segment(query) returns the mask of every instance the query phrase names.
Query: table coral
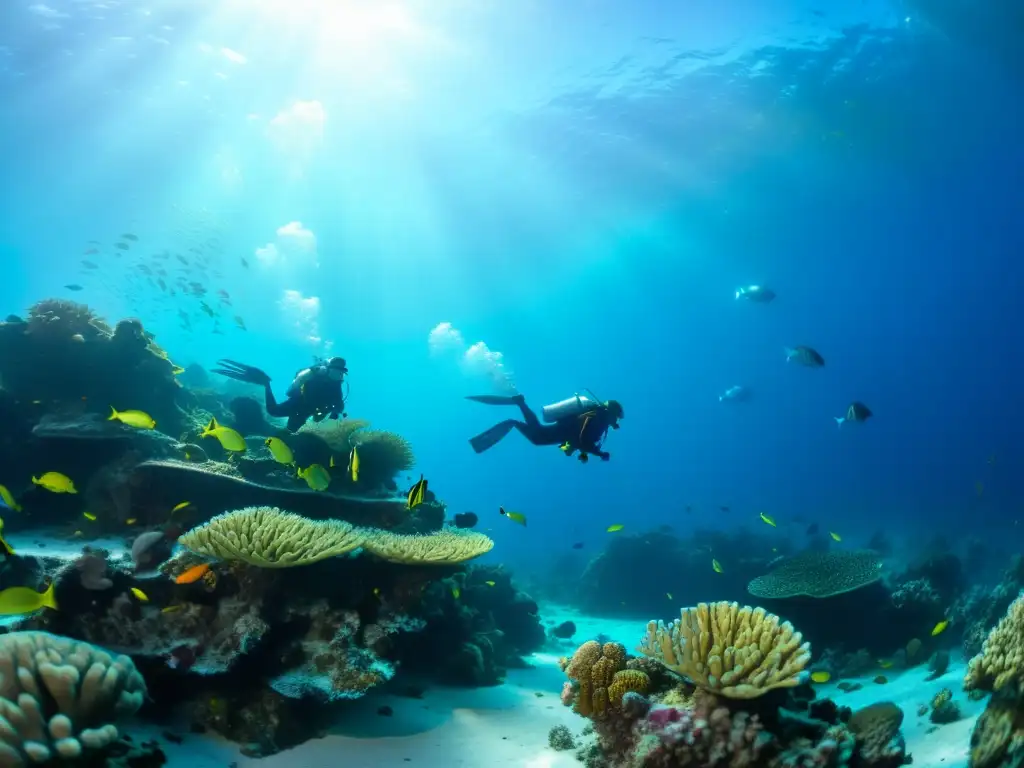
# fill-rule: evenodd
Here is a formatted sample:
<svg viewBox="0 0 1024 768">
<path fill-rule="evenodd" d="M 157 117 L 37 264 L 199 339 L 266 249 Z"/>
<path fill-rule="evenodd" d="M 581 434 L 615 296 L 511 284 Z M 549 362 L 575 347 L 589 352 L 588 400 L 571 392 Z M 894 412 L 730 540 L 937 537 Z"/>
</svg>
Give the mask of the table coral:
<svg viewBox="0 0 1024 768">
<path fill-rule="evenodd" d="M 661 622 L 651 622 L 638 650 L 692 681 L 699 687 L 731 698 L 744 699 L 755 698 L 774 688 L 795 687 L 801 680 L 801 674 L 810 660 L 810 646 L 792 626 L 761 608 L 741 607 L 736 603 L 721 602 L 710 605 L 703 603 L 694 608 L 682 608 L 681 617 L 668 626 Z"/>
<path fill-rule="evenodd" d="M 882 563 L 876 552 L 870 550 L 836 551 L 823 552 L 809 551 L 784 559 L 779 566 L 767 574 L 753 579 L 748 585 L 748 592 L 755 597 L 779 599 L 800 596 L 823 598 L 850 592 L 873 583 L 882 576 Z"/>
<path fill-rule="evenodd" d="M 184 547 L 198 554 L 230 561 L 242 561 L 256 566 L 277 568 L 305 565 L 352 551 L 362 544 L 362 532 L 341 520 L 316 521 L 271 507 L 251 507 L 222 514 L 182 535 L 178 540 Z"/>
<path fill-rule="evenodd" d="M 485 535 L 474 531 L 453 528 L 445 528 L 437 532 L 415 535 L 403 535 L 377 529 L 365 529 L 363 533 L 365 538 L 362 545 L 365 550 L 385 560 L 392 562 L 412 564 L 454 564 L 467 561 L 487 553 L 493 548 L 495 542 Z"/>
</svg>

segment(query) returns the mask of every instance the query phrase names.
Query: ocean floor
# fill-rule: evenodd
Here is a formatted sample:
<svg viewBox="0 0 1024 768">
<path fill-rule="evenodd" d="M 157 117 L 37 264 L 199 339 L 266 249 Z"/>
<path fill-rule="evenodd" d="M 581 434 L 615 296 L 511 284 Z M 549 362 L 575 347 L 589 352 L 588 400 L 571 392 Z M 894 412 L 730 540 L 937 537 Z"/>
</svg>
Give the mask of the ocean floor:
<svg viewBox="0 0 1024 768">
<path fill-rule="evenodd" d="M 136 739 L 159 739 L 173 768 L 336 768 L 340 759 L 347 768 L 388 768 L 411 765 L 423 768 L 457 768 L 461 766 L 519 766 L 523 768 L 554 768 L 579 765 L 572 752 L 557 752 L 548 747 L 548 732 L 555 725 L 565 725 L 578 737 L 586 722 L 560 703 L 559 696 L 565 678 L 557 664 L 559 656 L 570 654 L 581 641 L 603 634 L 633 650 L 646 628 L 642 621 L 591 618 L 560 606 L 544 605 L 541 612 L 550 625 L 571 619 L 578 627 L 574 640 L 529 657 L 530 668 L 509 671 L 506 683 L 493 688 L 466 689 L 431 686 L 418 699 L 374 692 L 345 706 L 337 724 L 322 738 L 308 741 L 292 749 L 261 759 L 243 756 L 236 745 L 213 736 L 189 734 L 184 729 L 164 728 L 139 722 L 124 729 Z M 903 730 L 915 768 L 965 768 L 972 726 L 986 703 L 969 701 L 960 687 L 966 664 L 959 660 L 937 681 L 924 681 L 927 671 L 923 666 L 903 672 L 885 671 L 889 683 L 878 685 L 869 677 L 858 680 L 864 688 L 845 694 L 830 684 L 819 686 L 819 693 L 853 709 L 881 701 L 893 701 L 905 711 Z M 82 544 L 37 534 L 9 536 L 10 543 L 22 554 L 77 556 Z M 957 722 L 937 727 L 916 712 L 942 688 L 950 688 L 965 717 Z M 92 541 L 91 546 L 102 546 L 116 554 L 124 551 L 120 541 Z M 178 745 L 163 735 L 167 730 L 183 739 Z M 391 708 L 390 717 L 378 713 L 384 706 Z"/>
<path fill-rule="evenodd" d="M 263 759 L 242 757 L 235 745 L 206 736 L 185 735 L 183 744 L 165 746 L 172 767 L 205 768 L 335 768 L 341 759 L 346 768 L 389 768 L 410 765 L 425 768 L 455 768 L 459 766 L 519 766 L 523 768 L 554 768 L 579 765 L 572 752 L 556 752 L 547 746 L 547 733 L 553 726 L 564 724 L 578 736 L 587 722 L 559 703 L 559 694 L 565 678 L 556 663 L 562 653 L 555 649 L 531 656 L 532 669 L 512 670 L 504 686 L 482 689 L 429 688 L 421 700 L 383 694 L 367 696 L 347 707 L 343 721 L 324 737 Z M 820 693 L 854 709 L 881 701 L 893 701 L 905 711 L 903 730 L 915 768 L 965 768 L 971 730 L 986 702 L 970 702 L 960 688 L 966 664 L 953 663 L 947 673 L 936 681 L 924 681 L 927 671 L 923 667 L 896 674 L 887 671 L 888 683 L 880 686 L 867 678 L 859 680 L 864 688 L 845 694 L 830 685 L 820 686 Z M 632 649 L 644 630 L 644 622 L 589 618 L 547 605 L 541 613 L 559 622 L 569 618 L 578 625 L 577 641 L 602 633 Z M 937 727 L 916 711 L 944 686 L 951 689 L 965 716 L 957 722 Z M 390 706 L 394 714 L 386 718 L 377 713 L 381 706 Z M 573 650 L 577 642 L 565 643 L 565 653 Z"/>
</svg>

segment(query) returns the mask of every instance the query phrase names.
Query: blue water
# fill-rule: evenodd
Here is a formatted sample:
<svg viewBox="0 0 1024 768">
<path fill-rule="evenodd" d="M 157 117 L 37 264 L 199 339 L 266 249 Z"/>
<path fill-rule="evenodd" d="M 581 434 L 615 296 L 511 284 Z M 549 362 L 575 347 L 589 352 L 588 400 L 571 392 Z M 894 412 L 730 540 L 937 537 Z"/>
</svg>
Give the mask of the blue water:
<svg viewBox="0 0 1024 768">
<path fill-rule="evenodd" d="M 589 554 L 601 548 L 607 525 L 757 527 L 760 510 L 773 515 L 786 535 L 803 536 L 798 518 L 819 520 L 857 545 L 878 528 L 915 540 L 972 533 L 1019 549 L 1021 536 L 1020 293 L 1024 285 L 1020 126 L 1024 69 L 1014 45 L 1024 25 L 1009 3 L 976 10 L 958 2 L 821 2 L 555 3 L 159 3 L 16 0 L 0 7 L 1 313 L 18 312 L 52 294 L 87 302 L 106 317 L 139 316 L 177 363 L 208 366 L 223 355 L 267 367 L 279 393 L 314 354 L 342 354 L 352 370 L 349 413 L 408 436 L 433 487 L 453 512 L 473 509 L 498 544 L 493 557 L 519 567 L 543 563 L 582 539 Z M 584 465 L 513 436 L 478 457 L 465 440 L 510 413 L 464 401 L 506 375 L 536 408 L 585 388 L 625 404 L 625 420 L 606 442 L 613 459 Z M 234 305 L 218 336 L 190 298 L 169 298 L 131 268 L 132 260 L 212 236 L 222 243 L 209 291 L 228 290 Z M 141 238 L 133 253 L 85 271 L 79 263 L 92 238 L 108 247 L 125 231 Z M 785 363 L 784 345 L 815 346 L 828 362 L 821 371 Z M 779 293 L 769 307 L 734 301 L 737 285 L 761 282 Z M 833 421 L 853 399 L 867 403 L 875 415 L 867 424 L 837 429 Z M 432 353 L 429 333 L 447 321 L 463 341 Z M 719 404 L 717 395 L 736 383 L 753 389 L 751 402 Z M 498 516 L 499 504 L 528 515 L 526 529 Z M 484 362 L 467 365 L 466 352 L 481 340 Z M 195 318 L 191 333 L 178 327 L 178 308 Z"/>
</svg>

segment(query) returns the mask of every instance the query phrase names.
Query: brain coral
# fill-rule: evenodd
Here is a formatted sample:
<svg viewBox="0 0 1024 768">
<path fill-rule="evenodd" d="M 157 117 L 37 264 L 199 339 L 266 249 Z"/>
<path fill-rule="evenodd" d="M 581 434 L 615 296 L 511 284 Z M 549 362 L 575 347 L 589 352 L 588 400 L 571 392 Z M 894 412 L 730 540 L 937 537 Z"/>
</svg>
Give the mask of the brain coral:
<svg viewBox="0 0 1024 768">
<path fill-rule="evenodd" d="M 1013 680 L 1020 687 L 1024 687 L 1024 596 L 1019 596 L 1009 607 L 1006 614 L 989 634 L 983 645 L 982 652 L 970 660 L 964 682 L 965 690 L 978 689 L 988 691 L 997 691 Z"/>
<path fill-rule="evenodd" d="M 24 766 L 80 758 L 84 750 L 103 748 L 118 739 L 118 729 L 111 723 L 119 716 L 133 714 L 141 705 L 146 694 L 146 685 L 131 660 L 125 656 L 114 657 L 96 646 L 43 632 L 14 632 L 0 637 L 0 766 Z"/>
<path fill-rule="evenodd" d="M 755 597 L 768 598 L 785 598 L 799 596 L 823 598 L 853 591 L 877 581 L 881 576 L 882 563 L 876 552 L 869 550 L 853 551 L 805 552 L 786 559 L 775 569 L 766 575 L 755 578 L 747 585 L 748 592 Z"/>
<path fill-rule="evenodd" d="M 251 507 L 222 514 L 187 532 L 179 538 L 179 543 L 197 554 L 229 561 L 240 561 L 262 567 L 289 567 L 309 564 L 324 559 L 348 553 L 362 545 L 362 531 L 343 521 L 337 520 L 316 521 L 272 507 Z"/>
<path fill-rule="evenodd" d="M 774 688 L 793 687 L 799 684 L 801 673 L 810 659 L 810 647 L 788 622 L 780 623 L 780 618 L 761 609 L 722 601 L 709 605 L 701 602 L 696 608 L 681 608 L 681 617 L 668 626 L 661 622 L 651 622 L 638 650 L 660 662 L 673 671 L 688 678 L 699 687 L 730 698 L 743 699 L 755 698 Z"/>
</svg>

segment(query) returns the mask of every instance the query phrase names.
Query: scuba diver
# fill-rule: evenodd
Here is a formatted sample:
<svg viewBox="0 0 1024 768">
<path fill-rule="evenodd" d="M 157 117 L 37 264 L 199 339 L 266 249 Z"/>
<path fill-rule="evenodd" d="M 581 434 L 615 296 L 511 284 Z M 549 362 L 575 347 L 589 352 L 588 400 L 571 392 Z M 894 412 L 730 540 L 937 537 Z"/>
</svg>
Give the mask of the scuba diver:
<svg viewBox="0 0 1024 768">
<path fill-rule="evenodd" d="M 535 445 L 558 445 L 568 457 L 579 451 L 579 461 L 586 463 L 591 453 L 604 461 L 609 460 L 610 454 L 600 448 L 609 429 L 619 429 L 618 421 L 624 417 L 623 405 L 614 400 L 599 402 L 597 398 L 579 394 L 543 408 L 544 424 L 540 421 L 535 413 L 526 405 L 524 395 L 519 394 L 512 396 L 494 396 L 490 395 L 468 396 L 469 400 L 489 405 L 517 405 L 521 411 L 523 422 L 513 419 L 505 420 L 469 441 L 476 453 L 482 453 L 495 445 L 514 428 Z"/>
<path fill-rule="evenodd" d="M 271 378 L 260 369 L 227 359 L 220 360 L 212 372 L 239 381 L 263 386 L 265 391 L 265 405 L 268 415 L 276 417 L 288 417 L 287 429 L 292 432 L 297 431 L 311 416 L 316 423 L 328 418 L 337 419 L 346 415 L 343 411 L 345 402 L 342 386 L 347 369 L 345 359 L 338 357 L 332 357 L 325 360 L 318 359 L 314 365 L 298 371 L 287 391 L 285 401 L 277 402 L 270 385 Z"/>
</svg>

